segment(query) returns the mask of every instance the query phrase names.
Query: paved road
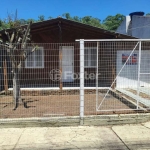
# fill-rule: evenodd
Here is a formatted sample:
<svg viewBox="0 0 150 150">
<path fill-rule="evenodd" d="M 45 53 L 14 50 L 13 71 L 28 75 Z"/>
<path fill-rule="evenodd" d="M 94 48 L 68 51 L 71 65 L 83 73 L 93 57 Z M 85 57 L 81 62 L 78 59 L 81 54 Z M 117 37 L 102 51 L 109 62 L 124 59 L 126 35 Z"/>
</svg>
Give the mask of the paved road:
<svg viewBox="0 0 150 150">
<path fill-rule="evenodd" d="M 99 150 L 136 150 L 150 150 L 150 122 L 142 124 L 130 125 L 122 125 L 109 127 L 99 126 L 89 126 L 67 127 L 44 127 L 38 128 L 40 127 L 30 128 L 0 128 L 0 150 L 7 150 L 11 149 L 16 150 L 51 150 L 55 149 L 60 150 Z"/>
</svg>

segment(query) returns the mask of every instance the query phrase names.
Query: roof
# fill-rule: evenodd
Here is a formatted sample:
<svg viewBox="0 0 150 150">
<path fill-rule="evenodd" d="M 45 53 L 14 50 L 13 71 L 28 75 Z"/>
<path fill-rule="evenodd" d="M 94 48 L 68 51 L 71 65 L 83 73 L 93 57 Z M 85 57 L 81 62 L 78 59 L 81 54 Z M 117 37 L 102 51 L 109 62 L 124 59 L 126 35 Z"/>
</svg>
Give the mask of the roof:
<svg viewBox="0 0 150 150">
<path fill-rule="evenodd" d="M 104 35 L 108 38 L 112 38 L 113 36 L 113 38 L 124 39 L 134 39 L 136 38 L 131 36 L 118 33 L 117 33 L 110 31 L 100 28 L 89 25 L 74 21 L 62 18 L 54 18 L 56 19 L 52 19 L 40 22 L 33 23 L 31 26 L 31 34 L 34 34 L 36 32 L 49 30 L 51 27 L 51 29 L 56 27 L 57 26 L 58 28 L 58 24 L 62 24 L 60 25 L 67 30 L 67 29 L 72 27 L 83 30 L 83 29 L 89 32 L 91 32 L 97 34 Z M 3 34 L 5 30 L 1 30 L 0 33 L 1 34 Z M 12 29 L 7 29 L 9 33 Z M 21 27 L 27 26 L 28 25 L 25 25 Z"/>
<path fill-rule="evenodd" d="M 50 25 L 55 25 L 56 22 L 58 24 L 59 23 L 69 26 L 73 27 L 82 28 L 89 30 L 94 31 L 99 34 L 104 34 L 109 36 L 113 36 L 117 38 L 129 39 L 133 39 L 134 38 L 135 40 L 135 37 L 134 37 L 127 35 L 122 34 L 114 32 L 104 29 L 96 27 L 82 23 L 66 19 L 62 18 L 57 18 L 49 20 L 48 20 L 41 22 L 33 23 L 31 27 L 31 31 L 34 32 L 34 31 L 36 32 L 38 30 L 43 30 L 50 27 Z"/>
</svg>

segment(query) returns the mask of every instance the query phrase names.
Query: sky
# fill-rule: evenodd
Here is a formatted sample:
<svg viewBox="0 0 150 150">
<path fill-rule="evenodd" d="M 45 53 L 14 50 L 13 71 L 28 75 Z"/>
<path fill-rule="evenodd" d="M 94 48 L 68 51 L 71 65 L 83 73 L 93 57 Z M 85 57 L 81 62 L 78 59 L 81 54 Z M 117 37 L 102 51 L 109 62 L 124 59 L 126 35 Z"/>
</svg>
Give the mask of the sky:
<svg viewBox="0 0 150 150">
<path fill-rule="evenodd" d="M 80 16 L 78 17 L 91 16 L 97 18 L 98 18 L 102 21 L 103 20 L 109 15 L 115 15 L 118 13 L 125 15 L 125 16 L 132 12 L 138 11 L 142 11 L 146 13 L 150 13 L 150 0 L 0 0 L 1 7 L 0 12 L 0 19 L 4 19 L 7 18 L 7 14 L 15 14 L 16 9 L 17 9 L 18 15 L 18 19 L 29 19 L 31 18 L 37 20 L 39 15 L 44 15 L 46 20 L 50 15 L 54 18 L 60 16 L 65 13 L 70 13 L 71 16 Z"/>
</svg>

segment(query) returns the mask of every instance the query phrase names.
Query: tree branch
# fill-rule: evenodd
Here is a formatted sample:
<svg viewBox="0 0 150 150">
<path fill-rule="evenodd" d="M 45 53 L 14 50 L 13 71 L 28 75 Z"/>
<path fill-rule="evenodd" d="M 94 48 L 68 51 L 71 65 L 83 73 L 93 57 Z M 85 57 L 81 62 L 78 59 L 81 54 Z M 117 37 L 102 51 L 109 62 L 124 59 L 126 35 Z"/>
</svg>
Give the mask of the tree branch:
<svg viewBox="0 0 150 150">
<path fill-rule="evenodd" d="M 24 54 L 25 58 L 24 56 L 25 59 L 29 57 L 28 56 L 32 54 L 34 51 L 38 49 L 38 47 L 36 46 L 28 53 L 26 52 L 25 56 Z"/>
<path fill-rule="evenodd" d="M 5 33 L 7 36 L 9 43 L 10 41 L 10 36 L 8 32 L 6 30 Z"/>
<path fill-rule="evenodd" d="M 11 36 L 10 43 L 12 43 L 14 39 L 15 35 L 14 31 Z"/>
<path fill-rule="evenodd" d="M 29 33 L 30 29 L 31 21 L 28 26 L 26 32 L 25 30 L 25 34 L 22 41 L 22 46 L 21 44 L 22 49 L 24 49 L 26 44 L 26 39 Z"/>
</svg>

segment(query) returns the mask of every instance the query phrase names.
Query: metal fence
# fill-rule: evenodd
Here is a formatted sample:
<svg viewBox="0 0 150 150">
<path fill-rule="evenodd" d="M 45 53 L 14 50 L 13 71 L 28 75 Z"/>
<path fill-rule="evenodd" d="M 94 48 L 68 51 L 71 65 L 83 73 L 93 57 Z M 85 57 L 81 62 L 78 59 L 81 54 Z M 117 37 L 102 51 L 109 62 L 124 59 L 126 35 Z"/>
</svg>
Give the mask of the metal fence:
<svg viewBox="0 0 150 150">
<path fill-rule="evenodd" d="M 123 113 L 129 113 L 143 111 L 149 111 L 150 105 L 150 94 L 149 90 L 150 86 L 150 72 L 149 68 L 150 62 L 150 40 L 94 40 L 85 40 L 85 44 L 87 41 L 88 43 L 96 41 L 97 43 L 97 68 L 96 72 L 97 76 L 96 81 L 96 110 L 99 112 L 104 112 L 102 111 L 120 113 L 126 111 Z M 105 87 L 110 87 L 105 91 L 100 91 L 99 89 L 103 83 L 104 80 Z"/>
<path fill-rule="evenodd" d="M 74 43 L 33 43 L 37 46 L 37 50 L 31 53 L 32 44 L 27 44 L 26 51 L 28 55 L 22 66 L 21 72 L 19 74 L 19 78 L 21 90 L 21 99 L 25 105 L 20 104 L 16 110 L 13 110 L 13 76 L 11 60 L 10 60 L 7 48 L 1 45 L 0 47 L 1 55 L 1 76 L 2 74 L 0 89 L 1 89 L 0 100 L 0 118 L 16 118 L 39 117 L 57 117 L 59 118 L 65 116 L 78 116 L 82 118 L 87 115 L 94 115 L 127 113 L 148 112 L 150 105 L 150 94 L 149 90 L 150 82 L 150 73 L 149 69 L 150 61 L 150 40 L 78 40 Z M 14 58 L 15 58 L 16 62 L 21 55 L 16 51 Z M 19 46 L 17 50 L 19 51 Z"/>
</svg>

